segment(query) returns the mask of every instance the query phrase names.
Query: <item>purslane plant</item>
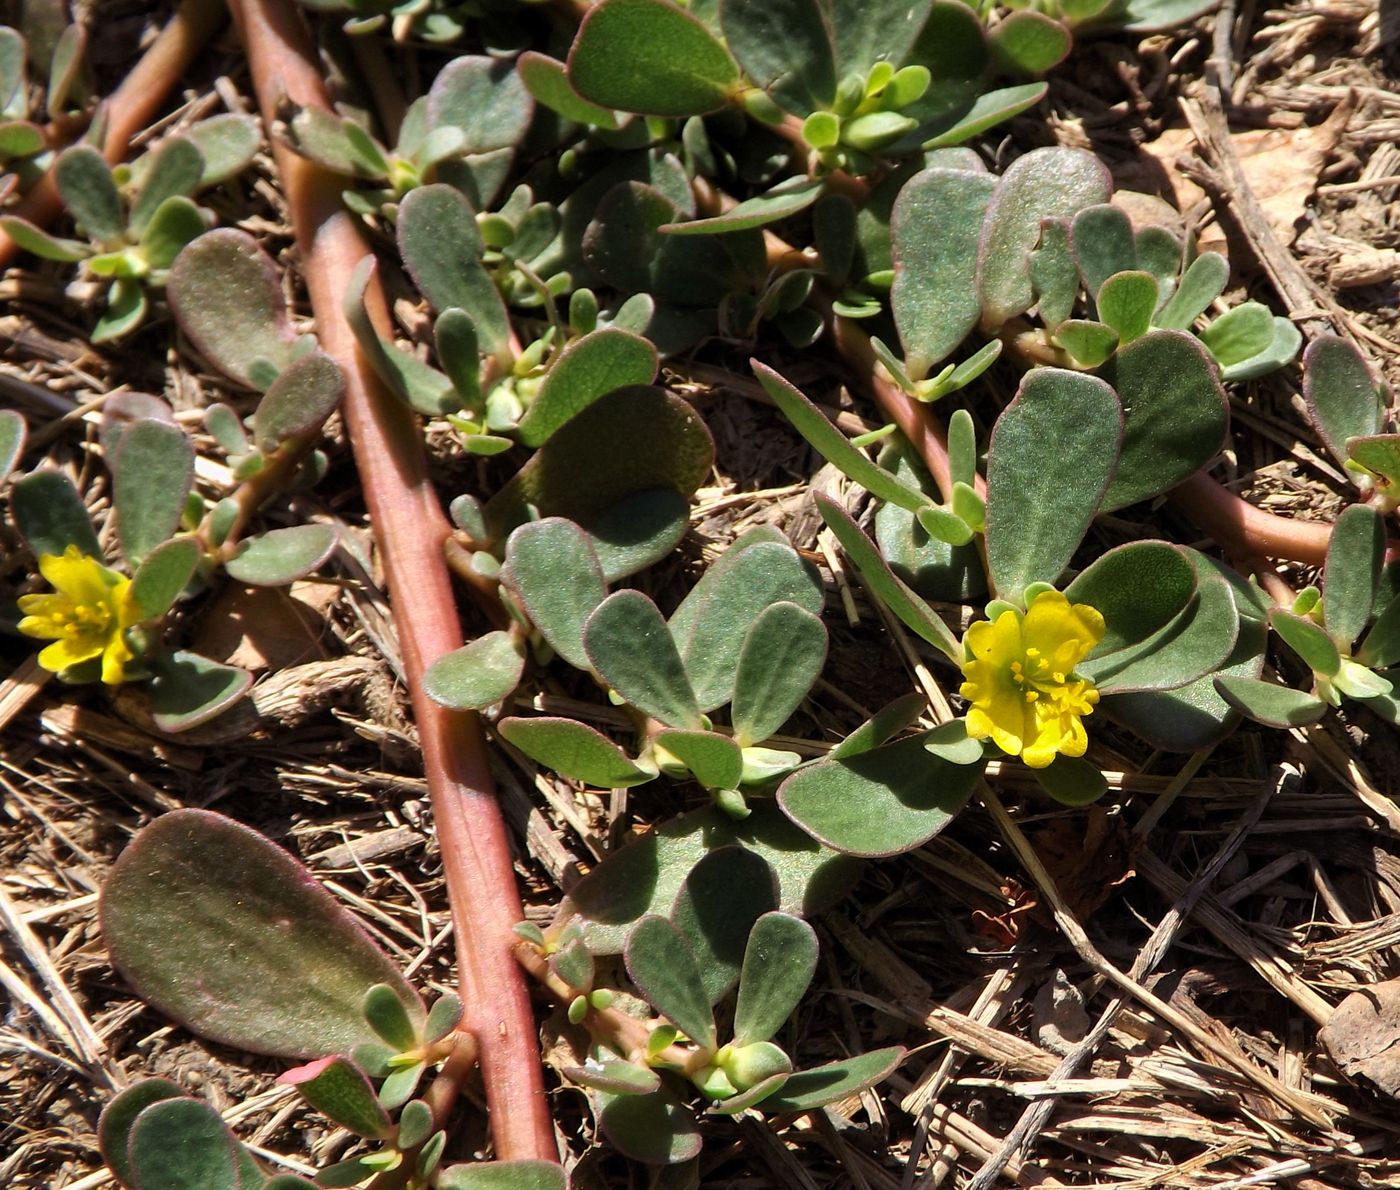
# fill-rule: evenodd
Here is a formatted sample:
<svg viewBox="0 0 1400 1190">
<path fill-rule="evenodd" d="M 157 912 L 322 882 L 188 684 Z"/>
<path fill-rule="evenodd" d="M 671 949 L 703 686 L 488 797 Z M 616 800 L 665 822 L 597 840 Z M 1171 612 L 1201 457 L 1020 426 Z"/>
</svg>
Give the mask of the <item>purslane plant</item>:
<svg viewBox="0 0 1400 1190">
<path fill-rule="evenodd" d="M 493 55 L 455 58 L 383 139 L 329 107 L 294 12 L 273 0 L 236 5 L 287 193 L 324 351 L 294 332 L 275 266 L 242 231 L 206 232 L 188 196 L 206 175 L 180 136 L 134 166 L 109 171 L 93 148 L 69 149 L 58 178 L 97 249 L 9 223 L 35 245 L 68 244 L 122 283 L 167 279 L 171 309 L 203 359 L 260 401 L 249 417 L 238 395 L 205 411 L 230 473 L 229 490 L 192 489 L 190 440 L 161 405 L 114 401 L 100 440 L 112 476 L 116 554 L 104 554 L 72 482 L 42 467 L 12 486 L 11 514 L 52 589 L 21 595 L 19 631 L 48 641 L 39 663 L 73 680 L 152 680 L 156 726 L 173 731 L 227 707 L 247 684 L 165 644 L 162 620 L 180 600 L 221 579 L 288 582 L 325 562 L 335 543 L 318 524 L 247 532 L 269 501 L 322 469 L 315 442 L 341 397 L 401 632 L 461 950 L 463 1000 L 432 1010 L 338 924 L 316 964 L 267 935 L 235 964 L 218 956 L 251 886 L 202 881 L 210 865 L 255 872 L 287 921 L 328 921 L 305 873 L 273 847 L 213 816 L 170 816 L 141 836 L 104 890 L 103 923 L 116 965 L 149 1001 L 213 1039 L 306 1060 L 286 1081 L 372 1149 L 320 1174 L 319 1185 L 560 1187 L 516 962 L 567 1009 L 575 1058 L 561 1074 L 587 1089 L 604 1134 L 637 1160 L 696 1169 L 697 1115 L 807 1111 L 879 1080 L 900 1057 L 888 1049 L 799 1071 L 779 1033 L 809 982 L 817 945 L 808 924 L 858 860 L 914 849 L 953 822 L 993 761 L 1023 764 L 1051 797 L 1073 806 L 1104 794 L 1092 740 L 1108 719 L 1169 750 L 1207 748 L 1248 716 L 1278 726 L 1308 722 L 1346 696 L 1394 718 L 1394 596 L 1384 524 L 1400 474 L 1387 394 L 1354 348 L 1330 338 L 1308 345 L 1302 383 L 1314 426 L 1367 501 L 1303 543 L 1328 565 L 1322 589 L 1275 608 L 1254 584 L 1201 551 L 1160 539 L 1098 548 L 1096 517 L 1178 494 L 1246 571 L 1295 548 L 1258 523 L 1234 533 L 1204 472 L 1228 440 L 1228 384 L 1289 366 L 1300 343 L 1293 325 L 1250 301 L 1205 318 L 1229 286 L 1228 264 L 1167 226 L 1133 221 L 1092 154 L 1035 148 L 995 176 L 971 146 L 978 134 L 1039 101 L 1043 83 L 992 84 L 1051 68 L 1078 29 L 1137 28 L 1190 15 L 1190 3 L 1057 4 L 1000 12 L 950 2 L 864 6 L 604 0 L 548 39 L 530 6 L 344 5 L 358 34 L 454 36 L 469 21 Z M 918 694 L 897 700 L 837 743 L 783 739 L 827 658 L 821 584 L 776 529 L 739 538 L 675 606 L 618 585 L 675 548 L 715 448 L 695 409 L 657 382 L 665 360 L 719 335 L 753 341 L 772 328 L 802 346 L 828 335 L 892 423 L 853 441 L 773 367 L 754 365 L 763 391 L 852 486 L 815 504 L 866 589 L 911 634 L 956 702 L 951 722 L 936 722 Z M 552 924 L 505 936 L 520 914 L 475 712 L 524 756 L 598 793 L 674 778 L 706 803 L 606 858 L 564 899 Z M 267 1174 L 200 1104 L 148 1082 L 109 1108 L 103 1150 L 122 1182 L 139 1190 L 192 1176 L 174 1154 L 204 1153 L 203 1185 L 281 1190 L 306 1182 Z M 502 1163 L 455 1165 L 443 1157 L 452 1102 L 479 1057 Z M 434 421 L 497 487 L 452 493 L 450 523 L 429 481 L 418 418 Z M 599 687 L 593 714 L 533 713 L 529 683 L 573 669 Z M 1271 630 L 1308 668 L 1307 692 L 1263 679 Z M 461 578 L 493 630 L 462 644 L 448 574 Z M 1002 409 L 982 381 L 992 366 L 1026 371 Z M 199 971 L 162 943 L 174 930 L 201 938 Z M 212 971 L 229 981 L 212 1015 L 199 1009 Z M 958 635 L 935 604 L 973 612 Z M 12 459 L 23 439 L 9 418 L 0 437 Z M 365 227 L 395 236 L 371 256 Z M 630 751 L 597 728 L 623 723 Z"/>
</svg>

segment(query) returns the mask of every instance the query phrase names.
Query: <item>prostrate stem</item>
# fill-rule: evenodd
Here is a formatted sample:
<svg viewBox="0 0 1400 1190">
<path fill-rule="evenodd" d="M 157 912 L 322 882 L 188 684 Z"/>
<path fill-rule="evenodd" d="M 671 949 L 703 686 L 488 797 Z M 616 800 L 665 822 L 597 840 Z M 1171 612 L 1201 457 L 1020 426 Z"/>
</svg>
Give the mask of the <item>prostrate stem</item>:
<svg viewBox="0 0 1400 1190">
<path fill-rule="evenodd" d="M 427 476 L 421 429 L 414 414 L 390 394 L 361 359 L 341 305 L 353 268 L 370 250 L 357 220 L 339 200 L 344 179 L 278 145 L 274 151 L 296 234 L 322 348 L 344 369 L 347 388 L 344 413 L 386 575 L 423 754 L 456 933 L 465 1027 L 477 1040 L 498 1159 L 559 1159 L 543 1089 L 535 1026 L 524 979 L 512 955 L 515 924 L 522 918 L 507 836 L 487 764 L 484 738 L 476 715 L 449 711 L 427 698 L 421 681 L 428 664 L 462 644 L 461 629 L 443 549 L 451 529 Z M 307 31 L 289 0 L 234 0 L 233 9 L 246 45 L 260 105 L 269 125 L 283 103 L 329 108 L 322 78 Z M 373 283 L 366 294 L 366 305 L 381 334 L 391 330 L 383 292 Z"/>
</svg>

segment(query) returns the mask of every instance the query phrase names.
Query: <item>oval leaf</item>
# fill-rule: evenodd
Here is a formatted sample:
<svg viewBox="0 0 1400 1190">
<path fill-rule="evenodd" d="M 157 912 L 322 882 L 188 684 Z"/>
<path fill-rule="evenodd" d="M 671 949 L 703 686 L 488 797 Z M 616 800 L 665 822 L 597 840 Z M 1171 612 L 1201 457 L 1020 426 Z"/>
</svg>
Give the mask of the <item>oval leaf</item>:
<svg viewBox="0 0 1400 1190">
<path fill-rule="evenodd" d="M 890 1047 L 799 1072 L 789 1078 L 778 1093 L 765 1099 L 761 1106 L 766 1113 L 810 1111 L 847 1097 L 886 1078 L 899 1065 L 905 1054 L 903 1047 Z"/>
<path fill-rule="evenodd" d="M 1275 728 L 1300 727 L 1320 721 L 1327 709 L 1327 704 L 1308 693 L 1255 678 L 1222 676 L 1214 678 L 1215 688 L 1226 702 L 1249 718 Z"/>
<path fill-rule="evenodd" d="M 1380 581 L 1387 545 L 1384 521 L 1376 510 L 1366 505 L 1355 504 L 1345 508 L 1334 524 L 1329 542 L 1324 573 L 1324 621 L 1326 629 L 1344 652 L 1350 654 L 1352 643 L 1360 637 L 1370 619 Z"/>
<path fill-rule="evenodd" d="M 696 958 L 686 937 L 669 921 L 662 917 L 648 916 L 637 922 L 628 935 L 624 955 L 628 974 L 648 1003 L 697 1044 L 713 1050 L 716 1044 L 715 1025 Z"/>
<path fill-rule="evenodd" d="M 501 735 L 532 759 L 561 775 L 594 787 L 606 789 L 625 788 L 652 780 L 657 773 L 639 767 L 628 758 L 621 748 L 593 729 L 569 719 L 549 717 L 503 719 L 497 727 Z"/>
<path fill-rule="evenodd" d="M 284 586 L 313 572 L 330 558 L 338 543 L 338 536 L 334 525 L 306 524 L 272 531 L 241 541 L 234 555 L 225 564 L 226 572 L 236 580 L 254 586 Z"/>
<path fill-rule="evenodd" d="M 740 978 L 734 1025 L 734 1039 L 736 1046 L 769 1040 L 779 1031 L 805 994 L 815 972 L 819 948 L 815 931 L 804 920 L 775 910 L 756 920 L 748 936 Z"/>
<path fill-rule="evenodd" d="M 252 420 L 253 437 L 258 449 L 269 454 L 275 452 L 284 441 L 315 433 L 338 406 L 345 393 L 344 378 L 338 366 L 325 353 L 314 351 L 296 360 L 280 372 L 259 403 Z"/>
<path fill-rule="evenodd" d="M 354 920 L 289 854 L 252 830 L 210 811 L 177 809 L 144 828 L 116 861 L 98 903 L 101 928 L 114 965 L 148 1003 L 212 1041 L 255 1052 L 302 1058 L 350 1052 L 355 1046 L 376 1040 L 362 1013 L 363 997 L 373 984 L 389 983 L 417 1022 L 424 1018 L 422 1004 L 397 969 Z"/>
<path fill-rule="evenodd" d="M 156 420 L 143 419 L 130 426 L 121 436 L 112 463 L 117 531 L 123 555 L 135 567 L 155 548 L 171 538 L 179 523 L 194 477 L 194 446 L 182 428 Z"/>
<path fill-rule="evenodd" d="M 277 1080 L 278 1084 L 293 1085 L 307 1102 L 335 1123 L 362 1137 L 383 1140 L 392 1135 L 394 1125 L 376 1097 L 374 1089 L 365 1075 L 355 1064 L 342 1057 L 332 1056 L 282 1074 Z"/>
<path fill-rule="evenodd" d="M 605 328 L 586 335 L 569 344 L 546 373 L 538 392 L 518 427 L 519 440 L 528 446 L 539 446 L 567 421 L 607 393 L 624 386 L 649 384 L 655 378 L 659 361 L 656 350 L 647 340 L 623 330 Z"/>
<path fill-rule="evenodd" d="M 715 849 L 704 856 L 688 875 L 671 910 L 670 921 L 686 937 L 699 969 L 702 987 L 711 1005 L 717 1003 L 738 981 L 750 932 L 757 921 L 777 907 L 778 889 L 775 873 L 761 856 L 739 845 Z"/>
<path fill-rule="evenodd" d="M 776 733 L 799 706 L 822 671 L 827 653 L 827 633 L 820 619 L 795 604 L 785 601 L 771 604 L 753 622 L 744 638 L 735 675 L 731 715 L 737 741 L 743 747 L 763 740 Z"/>
<path fill-rule="evenodd" d="M 430 665 L 424 675 L 424 688 L 429 697 L 439 704 L 455 710 L 480 710 L 506 699 L 519 684 L 525 661 L 521 645 L 509 631 L 493 631 L 439 658 Z"/>
<path fill-rule="evenodd" d="M 517 596 L 531 621 L 558 654 L 576 668 L 587 670 L 591 665 L 583 646 L 583 623 L 607 595 L 602 571 L 588 536 L 573 522 L 555 516 L 521 525 L 508 538 L 500 581 Z"/>
<path fill-rule="evenodd" d="M 185 535 L 170 539 L 154 549 L 144 560 L 135 574 L 130 592 L 140 609 L 142 619 L 153 619 L 165 614 L 175 602 L 193 577 L 201 556 L 199 542 L 195 537 Z"/>
<path fill-rule="evenodd" d="M 73 483 L 66 474 L 55 470 L 41 470 L 15 480 L 11 490 L 11 509 L 15 524 L 36 558 L 45 555 L 61 556 L 69 545 L 75 545 L 82 554 L 101 559 L 102 552 L 86 509 Z"/>
<path fill-rule="evenodd" d="M 601 603 L 584 623 L 584 646 L 594 669 L 627 701 L 646 714 L 671 726 L 698 730 L 702 725 L 695 694 L 668 626 L 653 602 L 638 591 L 627 590 L 614 593 Z"/>
<path fill-rule="evenodd" d="M 237 1144 L 219 1114 L 208 1104 L 189 1098 L 170 1098 L 152 1104 L 137 1117 L 131 1130 L 128 1156 L 135 1184 L 141 1190 L 188 1190 L 196 1186 L 204 1190 L 241 1190 L 242 1184 Z"/>
<path fill-rule="evenodd" d="M 1184 550 L 1163 541 L 1129 542 L 1102 555 L 1076 577 L 1064 592 L 1070 603 L 1086 603 L 1103 614 L 1106 632 L 1093 653 L 1101 657 L 1135 644 L 1162 629 L 1184 610 L 1197 589 L 1196 571 Z"/>
<path fill-rule="evenodd" d="M 709 789 L 733 789 L 740 783 L 743 767 L 743 761 L 739 745 L 729 737 L 706 731 L 687 731 L 668 730 L 657 733 L 654 743 L 675 757 L 692 773 L 698 783 Z"/>
<path fill-rule="evenodd" d="M 1343 464 L 1348 459 L 1347 440 L 1354 437 L 1369 437 L 1379 434 L 1384 427 L 1384 414 L 1389 405 L 1388 389 L 1355 346 L 1335 335 L 1323 335 L 1310 343 L 1303 356 L 1303 393 L 1312 425 L 1336 459 Z"/>
</svg>

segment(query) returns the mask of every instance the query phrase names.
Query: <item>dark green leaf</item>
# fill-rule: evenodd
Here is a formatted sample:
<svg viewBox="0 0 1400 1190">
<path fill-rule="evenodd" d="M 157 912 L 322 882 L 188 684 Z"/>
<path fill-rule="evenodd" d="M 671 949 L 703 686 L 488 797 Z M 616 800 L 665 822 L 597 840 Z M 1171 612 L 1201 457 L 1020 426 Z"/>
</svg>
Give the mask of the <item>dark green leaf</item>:
<svg viewBox="0 0 1400 1190">
<path fill-rule="evenodd" d="M 657 230 L 663 234 L 688 236 L 715 233 L 735 232 L 759 228 L 792 216 L 812 206 L 826 189 L 823 181 L 797 177 L 780 183 L 770 191 L 747 200 L 718 216 L 660 225 Z"/>
<path fill-rule="evenodd" d="M 69 148 L 59 155 L 53 167 L 55 185 L 65 206 L 84 232 L 105 246 L 120 242 L 124 229 L 120 197 L 110 168 L 100 152 L 90 145 L 77 145 Z"/>
<path fill-rule="evenodd" d="M 227 228 L 206 233 L 187 246 L 174 261 L 167 284 L 167 296 L 179 324 L 198 349 L 216 368 L 248 387 L 267 387 L 256 383 L 253 376 L 261 360 L 279 372 L 289 362 L 296 337 L 285 309 L 278 270 L 247 233 Z"/>
<path fill-rule="evenodd" d="M 1230 705 L 1253 720 L 1278 728 L 1306 726 L 1321 719 L 1327 708 L 1326 703 L 1309 693 L 1255 678 L 1219 676 L 1214 679 L 1215 688 Z"/>
<path fill-rule="evenodd" d="M 654 740 L 657 746 L 675 757 L 693 774 L 698 783 L 710 789 L 733 789 L 740 783 L 743 766 L 739 745 L 729 737 L 706 731 L 667 730 L 658 733 Z"/>
<path fill-rule="evenodd" d="M 153 619 L 165 614 L 175 602 L 193 577 L 201 556 L 199 541 L 193 536 L 183 535 L 168 540 L 153 549 L 145 558 L 135 573 L 130 593 L 141 610 L 143 619 Z"/>
<path fill-rule="evenodd" d="M 960 169 L 932 168 L 915 175 L 903 188 L 894 208 L 891 227 L 895 275 L 890 301 L 911 377 L 918 380 L 953 351 L 977 324 L 981 308 L 976 286 L 978 247 L 983 220 L 997 181 L 989 174 Z"/>
<path fill-rule="evenodd" d="M 374 1090 L 364 1073 L 353 1063 L 342 1057 L 332 1056 L 286 1072 L 277 1079 L 278 1083 L 293 1086 L 310 1105 L 334 1122 L 359 1136 L 379 1140 L 385 1140 L 393 1134 L 393 1123 L 376 1097 Z M 397 996 L 390 990 L 389 994 L 398 1005 Z"/>
<path fill-rule="evenodd" d="M 1070 222 L 1064 219 L 1046 219 L 1042 221 L 1039 245 L 1031 254 L 1029 268 L 1036 296 L 1040 319 L 1047 329 L 1054 331 L 1071 316 L 1079 288 L 1079 275 L 1070 243 Z"/>
<path fill-rule="evenodd" d="M 1088 152 L 1058 147 L 1034 149 L 1015 162 L 1003 176 L 990 201 L 982 232 L 978 279 L 984 325 L 997 328 L 1008 319 L 1029 309 L 1036 298 L 1029 270 L 1029 258 L 1040 237 L 1041 220 L 1048 218 L 1071 218 L 1082 208 L 1107 201 L 1112 185 L 1105 167 Z"/>
<path fill-rule="evenodd" d="M 929 754 L 921 734 L 856 755 L 820 761 L 793 774 L 784 781 L 777 794 L 782 808 L 793 821 L 823 843 L 845 853 L 862 856 L 887 856 L 914 849 L 945 828 L 962 808 L 982 770 L 979 765 L 959 766 Z"/>
<path fill-rule="evenodd" d="M 191 729 L 211 720 L 242 698 L 252 683 L 252 675 L 243 669 L 218 663 L 191 652 L 177 651 L 156 662 L 151 689 L 150 704 L 154 722 L 160 730 L 172 734 Z"/>
<path fill-rule="evenodd" d="M 208 1104 L 189 1098 L 165 1098 L 148 1106 L 135 1120 L 129 1135 L 128 1158 L 136 1187 L 145 1190 L 240 1190 L 242 1186 L 236 1143 L 219 1114 Z"/>
<path fill-rule="evenodd" d="M 744 746 L 764 740 L 778 731 L 804 699 L 823 668 L 827 650 L 827 635 L 820 619 L 792 602 L 775 602 L 759 614 L 744 637 L 735 676 L 731 715 L 737 741 Z"/>
<path fill-rule="evenodd" d="M 1350 653 L 1352 643 L 1360 637 L 1371 617 L 1387 546 L 1385 526 L 1379 513 L 1367 505 L 1355 504 L 1345 508 L 1334 524 L 1329 542 L 1324 577 L 1324 624 L 1333 639 L 1344 652 Z"/>
<path fill-rule="evenodd" d="M 254 442 L 261 451 L 270 454 L 277 451 L 284 441 L 315 433 L 338 406 L 345 392 L 344 378 L 338 366 L 323 352 L 313 351 L 290 363 L 270 386 L 254 412 L 252 426 Z"/>
<path fill-rule="evenodd" d="M 595 669 L 624 698 L 646 714 L 672 726 L 695 730 L 702 726 L 695 693 L 668 626 L 653 602 L 638 591 L 626 590 L 613 593 L 596 608 L 585 623 L 583 637 L 586 652 Z"/>
<path fill-rule="evenodd" d="M 1228 401 L 1215 369 L 1200 344 L 1190 335 L 1177 331 L 1153 331 L 1116 353 L 1101 375 L 1115 388 L 1124 410 L 1123 448 L 1118 468 L 1102 504 L 1109 511 L 1154 496 L 1180 483 L 1209 462 L 1224 445 L 1229 423 Z"/>
<path fill-rule="evenodd" d="M 1310 342 L 1303 359 L 1303 393 L 1312 424 L 1334 457 L 1344 463 L 1348 457 L 1347 441 L 1351 438 L 1378 435 L 1384 427 L 1384 414 L 1389 405 L 1389 390 L 1354 345 L 1334 335 L 1323 335 Z"/>
<path fill-rule="evenodd" d="M 203 155 L 191 140 L 181 135 L 174 135 L 166 139 L 153 153 L 149 166 L 145 169 L 140 189 L 132 204 L 128 225 L 130 235 L 140 237 L 152 220 L 158 208 L 171 197 L 190 197 L 199 186 L 204 167 Z"/>
<path fill-rule="evenodd" d="M 769 1114 L 810 1111 L 849 1096 L 888 1077 L 906 1055 L 903 1047 L 890 1047 L 799 1072 L 790 1077 L 779 1092 L 763 1101 L 763 1110 Z"/>
<path fill-rule="evenodd" d="M 911 630 L 955 661 L 960 661 L 962 653 L 960 644 L 938 615 L 889 568 L 874 545 L 845 510 L 834 501 L 819 492 L 815 498 L 819 511 L 872 592 Z"/>
<path fill-rule="evenodd" d="M 1123 417 L 1117 396 L 1101 379 L 1043 366 L 1025 375 L 1015 399 L 997 420 L 988 450 L 986 535 L 989 569 L 998 597 L 1015 600 L 1031 581 L 1053 582 L 1067 565 L 1094 516 L 1114 474 L 1123 437 Z"/>
<path fill-rule="evenodd" d="M 101 894 L 100 922 L 114 965 L 148 1003 L 207 1038 L 237 1048 L 292 1057 L 346 1054 L 358 1044 L 375 1039 L 361 1011 L 366 990 L 376 982 L 393 985 L 415 1020 L 423 1020 L 422 1004 L 396 968 L 341 906 L 290 855 L 250 829 L 209 811 L 178 809 L 144 828 L 115 864 Z"/>
<path fill-rule="evenodd" d="M 899 697 L 884 707 L 868 720 L 849 734 L 830 751 L 827 758 L 836 759 L 853 756 L 872 750 L 914 724 L 927 706 L 927 698 L 919 692 L 915 691 Z"/>
<path fill-rule="evenodd" d="M 1105 619 L 1105 634 L 1092 656 L 1104 656 L 1140 642 L 1167 626 L 1184 610 L 1196 591 L 1197 575 L 1186 553 L 1179 547 L 1160 541 L 1139 541 L 1119 546 L 1100 556 L 1064 590 L 1071 603 L 1085 603 L 1097 609 Z"/>
<path fill-rule="evenodd" d="M 424 689 L 435 702 L 455 710 L 483 709 L 507 698 L 519 684 L 524 667 L 524 657 L 521 645 L 508 631 L 492 631 L 439 658 L 430 665 L 424 675 Z"/>
<path fill-rule="evenodd" d="M 1034 770 L 1036 780 L 1043 790 L 1059 803 L 1073 807 L 1085 806 L 1095 802 L 1107 792 L 1108 784 L 1103 774 L 1095 765 L 1081 758 L 1058 754 L 1049 766 Z"/>
<path fill-rule="evenodd" d="M 122 1091 L 103 1108 L 98 1125 L 98 1139 L 103 1159 L 124 1186 L 134 1186 L 134 1177 L 129 1158 L 130 1134 L 141 1112 L 156 1102 L 184 1097 L 183 1089 L 169 1080 L 154 1078 L 141 1080 Z"/>
<path fill-rule="evenodd" d="M 194 479 L 194 446 L 181 427 L 146 418 L 131 425 L 120 438 L 112 464 L 117 532 L 123 555 L 134 567 L 175 533 Z"/>
<path fill-rule="evenodd" d="M 442 1190 L 567 1190 L 567 1180 L 563 1167 L 555 1163 L 539 1160 L 517 1160 L 449 1166 L 441 1171 L 435 1184 Z"/>
<path fill-rule="evenodd" d="M 1315 672 L 1327 676 L 1335 675 L 1341 667 L 1341 658 L 1335 643 L 1325 630 L 1312 621 L 1275 608 L 1270 614 L 1270 624 L 1287 645 Z"/>
<path fill-rule="evenodd" d="M 1383 669 L 1395 665 L 1400 659 L 1400 598 L 1393 598 L 1384 607 L 1355 657 L 1358 662 L 1373 669 Z"/>
<path fill-rule="evenodd" d="M 558 654 L 578 669 L 590 668 L 582 637 L 584 621 L 607 595 L 603 575 L 589 538 L 575 523 L 556 516 L 524 524 L 509 536 L 500 581 L 516 595 L 531 621 Z"/>
<path fill-rule="evenodd" d="M 203 159 L 203 167 L 197 186 L 201 189 L 226 180 L 238 173 L 251 162 L 261 144 L 260 123 L 254 116 L 235 114 L 222 114 L 203 120 L 188 129 L 182 134 L 195 144 Z"/>
<path fill-rule="evenodd" d="M 923 136 L 922 148 L 928 150 L 961 145 L 976 136 L 1036 106 L 1046 95 L 1049 86 L 1045 83 L 1037 82 L 989 91 L 976 96 L 969 107 L 952 118 L 936 123 L 930 128 L 920 129 L 916 136 Z"/>
<path fill-rule="evenodd" d="M 797 1007 L 811 982 L 818 958 L 818 942 L 813 928 L 796 916 L 774 911 L 758 918 L 748 936 L 740 978 L 734 1025 L 734 1044 L 743 1045 L 772 1039 Z"/>
<path fill-rule="evenodd" d="M 714 1019 L 694 953 L 684 934 L 665 918 L 649 915 L 641 919 L 628 934 L 624 954 L 628 974 L 640 992 L 656 1011 L 699 1045 L 713 1049 L 716 1043 Z"/>
<path fill-rule="evenodd" d="M 597 1114 L 598 1122 L 612 1144 L 627 1157 L 654 1165 L 669 1165 L 690 1161 L 698 1155 L 702 1147 L 702 1139 L 691 1112 L 662 1092 L 657 1094 L 611 1096 L 605 1093 L 598 1094 L 601 1106 Z"/>
<path fill-rule="evenodd" d="M 518 427 L 519 440 L 528 446 L 539 446 L 567 421 L 607 393 L 625 386 L 650 384 L 655 377 L 658 365 L 656 349 L 645 339 L 622 330 L 604 327 L 570 343 L 546 373 L 538 392 Z"/>
<path fill-rule="evenodd" d="M 207 226 L 203 214 L 193 201 L 183 196 L 172 196 L 157 208 L 141 237 L 140 247 L 148 265 L 155 270 L 168 269 L 181 251 L 196 238 L 205 232 Z"/>
<path fill-rule="evenodd" d="M 522 81 L 535 100 L 569 120 L 609 130 L 618 129 L 619 121 L 612 111 L 584 99 L 573 87 L 569 80 L 563 63 L 534 51 L 528 51 L 517 60 L 517 69 Z"/>
<path fill-rule="evenodd" d="M 765 3 L 726 0 L 720 6 L 720 22 L 725 40 L 749 80 L 770 95 L 783 108 L 802 118 L 816 110 L 829 107 L 835 96 L 837 78 L 836 65 L 827 18 L 818 0 L 771 0 Z"/>
<path fill-rule="evenodd" d="M 670 920 L 688 942 L 700 973 L 701 986 L 711 1005 L 717 1003 L 739 980 L 747 942 L 755 923 L 778 906 L 778 888 L 775 873 L 762 857 L 739 844 L 710 850 L 689 873 L 671 910 Z"/>
<path fill-rule="evenodd" d="M 254 586 L 285 586 L 313 572 L 329 559 L 337 547 L 338 537 L 335 526 L 326 524 L 305 524 L 271 531 L 243 540 L 225 566 L 226 572 L 238 581 Z"/>
<path fill-rule="evenodd" d="M 463 134 L 461 152 L 473 155 L 514 148 L 524 139 L 534 113 L 534 102 L 524 81 L 509 60 L 468 54 L 455 59 L 439 70 L 428 94 L 428 122 L 434 133 L 446 127 L 459 128 Z"/>
<path fill-rule="evenodd" d="M 1108 202 L 1087 207 L 1077 213 L 1072 221 L 1070 235 L 1074 260 L 1085 288 L 1089 294 L 1096 295 L 1109 278 L 1119 273 L 1138 269 L 1137 246 L 1130 220 L 1123 210 Z"/>
<path fill-rule="evenodd" d="M 561 1073 L 571 1081 L 583 1086 L 616 1094 L 649 1094 L 659 1089 L 660 1081 L 656 1072 L 647 1067 L 614 1058 L 604 1057 L 595 1060 L 591 1067 L 563 1067 Z"/>
<path fill-rule="evenodd" d="M 739 81 L 738 69 L 724 46 L 698 21 L 668 0 L 605 0 L 589 9 L 568 56 L 569 81 L 582 96 L 607 108 L 663 116 L 699 115 L 717 110 L 727 102 Z"/>
<path fill-rule="evenodd" d="M 1063 60 L 1069 52 L 1072 40 L 1069 30 L 1063 24 L 1039 12 L 1026 9 L 1008 13 L 991 30 L 989 39 L 994 58 L 1003 71 L 1033 75 L 1043 74 Z"/>
<path fill-rule="evenodd" d="M 61 556 L 69 545 L 75 545 L 83 555 L 101 559 L 102 552 L 86 509 L 72 481 L 62 472 L 48 469 L 34 472 L 15 480 L 11 489 L 11 511 L 16 526 L 36 558 L 47 555 Z"/>
</svg>

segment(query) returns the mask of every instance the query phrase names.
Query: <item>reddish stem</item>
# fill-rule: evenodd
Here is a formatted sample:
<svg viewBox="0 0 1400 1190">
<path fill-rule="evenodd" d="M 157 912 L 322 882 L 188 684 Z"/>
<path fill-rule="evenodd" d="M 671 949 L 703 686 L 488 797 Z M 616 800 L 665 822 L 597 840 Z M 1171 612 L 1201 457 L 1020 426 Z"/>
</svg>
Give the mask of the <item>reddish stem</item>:
<svg viewBox="0 0 1400 1190">
<path fill-rule="evenodd" d="M 101 150 L 109 164 L 117 164 L 126 157 L 132 137 L 150 122 L 175 84 L 205 44 L 224 24 L 226 16 L 222 0 L 185 0 L 117 90 L 103 103 L 102 112 L 107 124 Z M 41 227 L 52 221 L 63 208 L 50 170 L 10 213 Z M 19 247 L 0 229 L 0 268 L 8 264 Z"/>
<path fill-rule="evenodd" d="M 535 1026 L 524 978 L 513 958 L 514 926 L 523 916 L 514 881 L 511 851 L 490 775 L 480 723 L 474 714 L 448 711 L 425 696 L 422 679 L 428 664 L 461 645 L 462 635 L 443 547 L 451 531 L 428 478 L 421 429 L 414 414 L 387 391 L 361 357 L 341 307 L 354 265 L 370 252 L 359 223 L 340 203 L 342 179 L 280 145 L 273 148 L 296 233 L 321 345 L 346 373 L 344 414 L 384 566 L 420 739 L 456 932 L 465 1028 L 477 1039 L 497 1158 L 558 1160 L 542 1082 Z M 270 123 L 282 101 L 328 109 L 329 104 L 308 32 L 288 0 L 233 0 L 264 118 Z M 383 292 L 373 281 L 365 295 L 367 311 L 382 334 L 392 329 Z"/>
</svg>

